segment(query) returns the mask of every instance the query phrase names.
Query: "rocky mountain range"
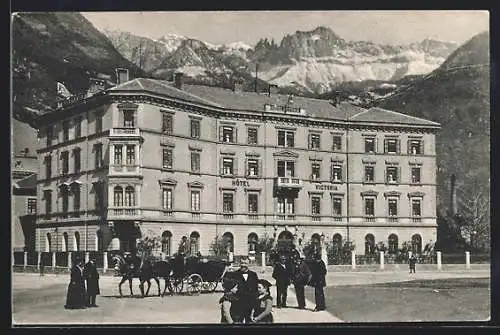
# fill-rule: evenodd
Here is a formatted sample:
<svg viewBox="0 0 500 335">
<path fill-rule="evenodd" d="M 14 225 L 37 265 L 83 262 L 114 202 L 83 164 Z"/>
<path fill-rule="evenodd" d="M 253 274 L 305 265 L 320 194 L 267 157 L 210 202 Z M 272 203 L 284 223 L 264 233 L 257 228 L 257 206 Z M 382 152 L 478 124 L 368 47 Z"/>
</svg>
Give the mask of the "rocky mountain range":
<svg viewBox="0 0 500 335">
<path fill-rule="evenodd" d="M 169 78 L 174 71 L 181 71 L 193 80 L 222 85 L 229 77 L 248 78 L 255 77 L 256 64 L 258 64 L 258 78 L 269 83 L 276 84 L 282 89 L 302 94 L 314 95 L 328 92 L 337 88 L 345 82 L 360 82 L 367 81 L 390 82 L 400 80 L 406 76 L 427 74 L 440 66 L 457 47 L 456 43 L 426 39 L 418 43 L 397 46 L 383 45 L 365 41 L 346 41 L 334 33 L 330 28 L 319 27 L 311 31 L 299 31 L 285 36 L 279 44 L 266 38 L 262 39 L 253 47 L 240 42 L 231 43 L 226 45 L 214 45 L 198 40 L 170 33 L 155 40 L 149 38 L 137 36 L 129 32 L 104 31 L 117 50 L 126 58 L 154 77 Z"/>
</svg>

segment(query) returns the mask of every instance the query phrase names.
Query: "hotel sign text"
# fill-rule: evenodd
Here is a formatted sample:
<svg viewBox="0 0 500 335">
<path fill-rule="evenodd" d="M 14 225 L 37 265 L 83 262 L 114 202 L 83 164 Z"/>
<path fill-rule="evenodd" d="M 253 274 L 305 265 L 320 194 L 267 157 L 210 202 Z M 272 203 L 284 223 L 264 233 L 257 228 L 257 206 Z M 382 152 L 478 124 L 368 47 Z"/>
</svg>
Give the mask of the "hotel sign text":
<svg viewBox="0 0 500 335">
<path fill-rule="evenodd" d="M 232 186 L 241 186 L 248 187 L 250 186 L 248 181 L 247 180 L 243 180 L 237 179 L 232 181 Z"/>
<path fill-rule="evenodd" d="M 327 185 L 319 184 L 321 185 L 316 185 L 316 190 L 328 190 L 330 191 L 339 189 L 336 187 L 338 186 L 331 185 Z"/>
</svg>

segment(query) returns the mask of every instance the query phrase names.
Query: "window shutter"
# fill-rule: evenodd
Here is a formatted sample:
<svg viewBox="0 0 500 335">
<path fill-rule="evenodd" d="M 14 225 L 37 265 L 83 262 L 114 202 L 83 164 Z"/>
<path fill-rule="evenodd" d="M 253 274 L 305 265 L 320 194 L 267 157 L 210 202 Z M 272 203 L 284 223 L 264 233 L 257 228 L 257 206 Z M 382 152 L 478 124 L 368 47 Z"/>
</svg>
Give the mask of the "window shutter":
<svg viewBox="0 0 500 335">
<path fill-rule="evenodd" d="M 219 174 L 222 175 L 223 175 L 223 159 L 224 158 L 220 157 L 219 162 Z"/>
<path fill-rule="evenodd" d="M 388 141 L 386 138 L 384 141 L 384 153 L 387 153 L 388 151 Z"/>
<path fill-rule="evenodd" d="M 384 171 L 384 177 L 385 183 L 388 183 L 387 166 Z"/>
<path fill-rule="evenodd" d="M 342 167 L 341 174 L 342 172 L 341 179 L 342 181 L 346 181 L 347 180 L 346 171 L 346 164 L 343 164 Z"/>
<path fill-rule="evenodd" d="M 407 142 L 407 153 L 410 154 L 411 154 L 411 144 L 410 146 L 411 141 L 409 139 Z"/>
<path fill-rule="evenodd" d="M 238 175 L 238 160 L 235 156 L 235 158 L 233 158 L 233 175 L 236 176 Z"/>
<path fill-rule="evenodd" d="M 236 126 L 234 129 L 234 143 L 238 143 L 238 129 Z"/>
<path fill-rule="evenodd" d="M 400 166 L 399 165 L 397 172 L 398 170 L 398 177 L 397 179 L 398 183 L 401 183 L 401 171 L 402 171 Z"/>
<path fill-rule="evenodd" d="M 310 133 L 308 136 L 308 148 L 311 149 L 312 145 L 312 138 Z"/>
<path fill-rule="evenodd" d="M 258 159 L 258 174 L 256 175 L 261 176 L 263 176 L 262 165 L 262 160 L 260 159 Z"/>
<path fill-rule="evenodd" d="M 219 141 L 222 142 L 223 142 L 223 126 L 220 126 L 219 129 Z"/>
<path fill-rule="evenodd" d="M 330 169 L 330 181 L 333 181 L 334 173 L 334 166 L 335 165 L 331 164 Z"/>
<path fill-rule="evenodd" d="M 249 159 L 245 159 L 245 176 L 249 176 L 248 160 Z"/>
<path fill-rule="evenodd" d="M 425 154 L 424 149 L 424 140 L 422 139 L 420 143 L 421 155 L 424 155 Z"/>
<path fill-rule="evenodd" d="M 399 155 L 400 151 L 401 153 L 400 148 L 400 142 L 402 142 L 398 139 L 396 142 L 397 148 L 396 147 L 396 151 Z"/>
</svg>

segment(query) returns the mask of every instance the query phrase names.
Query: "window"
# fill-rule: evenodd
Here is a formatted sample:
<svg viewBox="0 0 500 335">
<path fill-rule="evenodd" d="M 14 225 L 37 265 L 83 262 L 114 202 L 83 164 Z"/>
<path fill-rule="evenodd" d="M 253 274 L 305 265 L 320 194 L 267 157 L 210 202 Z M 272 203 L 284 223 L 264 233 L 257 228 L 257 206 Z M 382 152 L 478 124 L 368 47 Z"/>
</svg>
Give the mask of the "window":
<svg viewBox="0 0 500 335">
<path fill-rule="evenodd" d="M 100 230 L 99 229 L 96 233 L 96 251 L 104 251 L 104 245 L 103 232 Z"/>
<path fill-rule="evenodd" d="M 387 174 L 386 182 L 389 183 L 398 183 L 399 179 L 398 172 L 398 167 L 394 166 L 390 166 L 386 168 L 386 176 Z"/>
<path fill-rule="evenodd" d="M 73 152 L 74 160 L 74 172 L 76 173 L 80 172 L 81 168 L 81 149 L 79 148 L 75 148 Z"/>
<path fill-rule="evenodd" d="M 80 251 L 80 236 L 79 232 L 75 232 L 74 235 L 74 250 L 76 251 Z"/>
<path fill-rule="evenodd" d="M 371 234 L 367 234 L 365 237 L 365 255 L 371 255 L 375 254 L 376 249 L 375 248 L 375 239 L 373 235 Z"/>
<path fill-rule="evenodd" d="M 36 214 L 37 210 L 37 199 L 35 198 L 28 198 L 27 201 L 27 213 L 30 214 Z"/>
<path fill-rule="evenodd" d="M 52 248 L 51 247 L 51 235 L 52 234 L 48 233 L 46 235 L 46 241 L 45 250 L 46 252 L 50 252 Z M 43 259 L 40 261 L 43 262 Z"/>
<path fill-rule="evenodd" d="M 258 176 L 260 171 L 259 170 L 259 160 L 257 159 L 249 159 L 247 162 L 247 176 Z"/>
<path fill-rule="evenodd" d="M 173 158 L 172 149 L 163 149 L 163 168 L 166 169 L 172 169 L 173 163 Z"/>
<path fill-rule="evenodd" d="M 320 144 L 321 140 L 320 139 L 320 135 L 318 134 L 310 134 L 309 137 L 309 149 L 320 149 Z"/>
<path fill-rule="evenodd" d="M 294 177 L 295 175 L 295 165 L 293 161 L 278 161 L 277 164 L 278 172 L 278 177 Z"/>
<path fill-rule="evenodd" d="M 234 136 L 235 131 L 233 127 L 227 126 L 223 126 L 222 129 L 222 135 L 220 139 L 221 142 L 230 143 L 234 143 L 235 141 L 235 134 Z"/>
<path fill-rule="evenodd" d="M 123 188 L 119 186 L 116 186 L 114 189 L 114 206 L 117 207 L 122 207 L 123 205 Z"/>
<path fill-rule="evenodd" d="M 52 145 L 53 137 L 53 131 L 54 129 L 52 125 L 48 126 L 47 125 L 46 136 L 46 143 L 47 147 Z"/>
<path fill-rule="evenodd" d="M 312 196 L 311 199 L 311 211 L 312 215 L 320 215 L 320 206 L 321 200 L 319 196 Z"/>
<path fill-rule="evenodd" d="M 375 199 L 371 198 L 365 198 L 364 203 L 365 201 L 365 215 L 368 216 L 374 216 L 375 214 Z"/>
<path fill-rule="evenodd" d="M 117 165 L 121 165 L 123 164 L 122 151 L 122 145 L 114 145 L 114 164 Z"/>
<path fill-rule="evenodd" d="M 375 139 L 374 137 L 369 137 L 371 138 L 365 138 L 365 153 L 374 153 L 376 152 Z"/>
<path fill-rule="evenodd" d="M 332 151 L 337 152 L 338 152 L 342 150 L 342 136 L 338 135 L 334 135 L 333 138 Z"/>
<path fill-rule="evenodd" d="M 62 124 L 63 130 L 63 141 L 68 141 L 69 139 L 69 132 L 70 124 L 69 120 L 64 120 Z"/>
<path fill-rule="evenodd" d="M 364 181 L 367 182 L 374 182 L 374 166 L 370 166 L 365 166 L 364 169 Z"/>
<path fill-rule="evenodd" d="M 45 212 L 46 214 L 50 214 L 52 211 L 52 191 L 50 190 L 45 190 L 44 192 L 45 208 Z"/>
<path fill-rule="evenodd" d="M 69 197 L 69 193 L 67 187 L 63 187 L 61 190 L 62 204 L 62 211 L 63 213 L 67 213 L 68 211 Z"/>
<path fill-rule="evenodd" d="M 332 164 L 331 181 L 336 182 L 342 181 L 342 165 L 338 163 L 336 164 Z"/>
<path fill-rule="evenodd" d="M 49 155 L 47 156 L 46 156 L 44 161 L 45 165 L 46 178 L 48 179 L 51 178 L 52 157 Z"/>
<path fill-rule="evenodd" d="M 399 152 L 399 140 L 397 139 L 385 139 L 384 144 L 384 148 L 385 148 L 384 152 L 386 153 L 395 154 Z"/>
<path fill-rule="evenodd" d="M 411 170 L 411 182 L 415 184 L 420 184 L 421 180 L 421 168 L 419 167 L 412 167 Z"/>
<path fill-rule="evenodd" d="M 421 200 L 419 199 L 412 199 L 412 216 L 416 217 L 420 217 L 421 215 Z"/>
<path fill-rule="evenodd" d="M 191 210 L 194 211 L 199 212 L 200 210 L 200 191 L 198 190 L 195 190 L 191 191 Z"/>
<path fill-rule="evenodd" d="M 162 132 L 166 134 L 171 134 L 173 131 L 173 115 L 172 115 L 169 113 L 163 112 L 162 115 Z"/>
<path fill-rule="evenodd" d="M 422 140 L 418 140 L 417 139 L 413 140 L 409 140 L 408 143 L 408 153 L 414 155 L 420 155 L 423 153 L 423 149 Z"/>
<path fill-rule="evenodd" d="M 294 214 L 295 212 L 295 200 L 290 198 L 287 198 L 281 197 L 277 199 L 278 207 L 278 212 L 279 214 L 283 214 L 287 213 L 290 214 Z"/>
<path fill-rule="evenodd" d="M 68 151 L 65 151 L 61 153 L 62 167 L 62 174 L 65 175 L 69 173 L 69 155 Z"/>
<path fill-rule="evenodd" d="M 224 193 L 223 194 L 223 212 L 226 213 L 231 213 L 234 211 L 233 202 L 233 193 L 230 193 L 226 192 Z"/>
<path fill-rule="evenodd" d="M 135 146 L 133 145 L 127 145 L 126 148 L 126 164 L 129 165 L 135 165 Z"/>
<path fill-rule="evenodd" d="M 81 117 L 77 117 L 74 121 L 75 129 L 75 138 L 80 138 L 81 136 L 81 125 L 82 119 Z"/>
<path fill-rule="evenodd" d="M 197 173 L 201 172 L 200 171 L 200 153 L 196 152 L 192 152 L 191 155 L 191 171 Z"/>
<path fill-rule="evenodd" d="M 250 193 L 249 195 L 248 193 L 248 213 L 250 213 L 254 214 L 258 213 L 258 194 L 254 193 Z"/>
<path fill-rule="evenodd" d="M 255 233 L 250 233 L 248 236 L 247 240 L 248 244 L 248 251 L 251 252 L 255 252 L 257 248 L 258 244 L 258 235 Z"/>
<path fill-rule="evenodd" d="M 248 144 L 257 144 L 258 142 L 258 132 L 257 128 L 248 128 L 247 131 L 247 139 Z"/>
<path fill-rule="evenodd" d="M 233 158 L 223 158 L 223 175 L 233 175 Z"/>
<path fill-rule="evenodd" d="M 200 120 L 196 120 L 192 119 L 190 122 L 191 128 L 191 137 L 194 138 L 200 138 Z"/>
<path fill-rule="evenodd" d="M 103 205 L 104 195 L 103 190 L 104 192 L 103 184 L 101 183 L 95 183 L 94 186 L 95 198 L 94 196 L 95 202 L 95 209 L 99 211 L 103 209 L 104 206 Z"/>
<path fill-rule="evenodd" d="M 101 143 L 97 143 L 94 147 L 95 159 L 95 169 L 98 169 L 104 166 L 103 161 L 102 149 L 102 145 Z"/>
<path fill-rule="evenodd" d="M 68 247 L 69 241 L 68 234 L 69 233 L 65 232 L 63 234 L 63 241 L 62 250 L 63 252 L 67 252 L 68 251 Z"/>
<path fill-rule="evenodd" d="M 340 198 L 335 197 L 334 199 L 333 197 L 333 202 L 332 206 L 333 210 L 333 215 L 336 216 L 342 216 L 342 199 Z"/>
<path fill-rule="evenodd" d="M 162 241 L 161 239 L 162 247 L 162 253 L 163 253 L 167 256 L 171 256 L 172 234 L 170 231 L 166 231 L 162 233 Z"/>
<path fill-rule="evenodd" d="M 133 186 L 127 186 L 125 190 L 125 206 L 130 207 L 136 206 L 135 205 L 135 190 Z"/>
<path fill-rule="evenodd" d="M 123 112 L 123 116 L 124 124 L 123 122 L 124 127 L 129 128 L 135 128 L 135 121 L 134 119 L 135 115 L 135 111 L 133 110 L 124 110 Z"/>
<path fill-rule="evenodd" d="M 388 202 L 388 215 L 391 217 L 397 217 L 398 215 L 398 203 L 396 199 L 389 199 Z"/>
<path fill-rule="evenodd" d="M 391 254 L 393 254 L 397 252 L 398 248 L 398 236 L 394 234 L 390 234 L 388 238 L 388 252 Z"/>
<path fill-rule="evenodd" d="M 311 179 L 314 180 L 320 179 L 320 164 L 319 162 L 315 162 L 311 164 L 312 172 Z"/>
<path fill-rule="evenodd" d="M 198 232 L 192 232 L 190 236 L 189 252 L 191 256 L 194 256 L 198 254 L 199 252 L 199 242 L 200 236 Z"/>
<path fill-rule="evenodd" d="M 79 184 L 75 184 L 72 189 L 73 197 L 73 211 L 75 212 L 79 212 L 80 210 L 80 188 Z"/>
<path fill-rule="evenodd" d="M 95 128 L 95 133 L 97 134 L 102 132 L 103 124 L 103 116 L 101 112 L 96 112 L 95 117 L 96 117 Z"/>
<path fill-rule="evenodd" d="M 162 188 L 162 208 L 165 210 L 172 210 L 173 208 L 173 204 L 172 189 L 168 188 L 164 188 L 163 190 Z"/>
<path fill-rule="evenodd" d="M 229 232 L 225 232 L 222 237 L 223 243 L 227 252 L 234 252 L 234 236 Z"/>
<path fill-rule="evenodd" d="M 289 131 L 279 130 L 278 133 L 278 146 L 289 147 L 294 147 L 294 133 L 293 131 Z"/>
</svg>

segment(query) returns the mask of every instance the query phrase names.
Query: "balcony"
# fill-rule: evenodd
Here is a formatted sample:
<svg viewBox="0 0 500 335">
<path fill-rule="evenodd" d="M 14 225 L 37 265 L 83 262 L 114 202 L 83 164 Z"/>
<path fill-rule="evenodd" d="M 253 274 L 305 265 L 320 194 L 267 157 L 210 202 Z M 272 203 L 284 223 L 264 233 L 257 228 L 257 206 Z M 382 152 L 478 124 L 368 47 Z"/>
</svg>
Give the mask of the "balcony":
<svg viewBox="0 0 500 335">
<path fill-rule="evenodd" d="M 293 177 L 277 177 L 276 180 L 275 178 L 277 187 L 284 188 L 289 188 L 298 189 L 302 188 L 302 182 L 299 178 Z"/>
<path fill-rule="evenodd" d="M 295 214 L 287 214 L 289 215 L 283 214 L 279 214 L 275 216 L 275 219 L 280 220 L 295 220 Z"/>
<path fill-rule="evenodd" d="M 397 217 L 391 216 L 393 217 L 388 217 L 388 222 L 391 223 L 397 223 L 398 221 L 398 217 Z"/>
<path fill-rule="evenodd" d="M 260 217 L 256 214 L 248 214 L 248 216 L 247 216 L 249 220 L 258 220 L 259 218 Z"/>
<path fill-rule="evenodd" d="M 113 208 L 109 208 L 108 211 L 108 217 L 127 218 L 131 218 L 131 219 L 138 216 L 139 214 L 139 209 L 134 207 L 115 207 Z"/>
<path fill-rule="evenodd" d="M 375 217 L 371 216 L 365 216 L 364 221 L 367 222 L 375 222 Z"/>
<path fill-rule="evenodd" d="M 125 127 L 122 127 L 118 128 L 111 128 L 109 134 L 110 137 L 140 137 L 140 129 L 138 128 Z"/>
<path fill-rule="evenodd" d="M 418 223 L 422 222 L 422 221 L 421 217 L 413 217 L 412 220 L 413 223 Z"/>
<path fill-rule="evenodd" d="M 315 222 L 321 221 L 321 217 L 316 215 L 313 215 L 312 217 L 312 221 L 317 221 Z"/>
<path fill-rule="evenodd" d="M 138 165 L 116 165 L 112 164 L 110 167 L 110 174 L 139 174 L 141 173 L 140 166 Z"/>
</svg>

